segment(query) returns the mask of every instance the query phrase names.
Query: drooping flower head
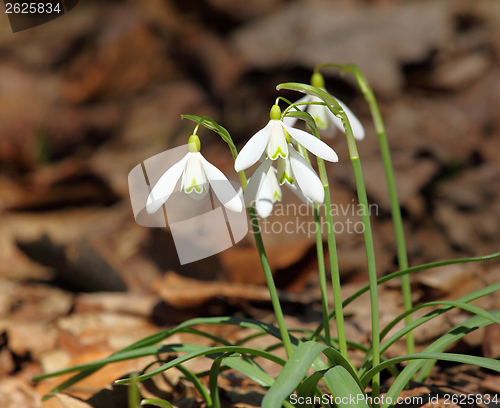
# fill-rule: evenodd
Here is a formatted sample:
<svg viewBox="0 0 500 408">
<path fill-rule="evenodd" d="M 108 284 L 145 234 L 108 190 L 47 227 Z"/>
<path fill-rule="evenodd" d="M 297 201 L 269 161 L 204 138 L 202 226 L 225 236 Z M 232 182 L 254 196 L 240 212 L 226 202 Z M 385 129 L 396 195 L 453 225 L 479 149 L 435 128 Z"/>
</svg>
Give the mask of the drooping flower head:
<svg viewBox="0 0 500 408">
<path fill-rule="evenodd" d="M 247 207 L 254 204 L 257 212 L 261 218 L 266 218 L 271 214 L 274 204 L 282 200 L 282 191 L 277 178 L 277 172 L 275 168 L 270 165 L 266 172 L 267 165 L 259 172 L 255 172 L 253 176 L 249 179 L 249 184 L 244 194 L 245 203 Z"/>
<path fill-rule="evenodd" d="M 267 159 L 259 166 L 250 179 L 247 187 L 244 193 L 244 197 L 246 206 L 254 205 L 260 217 L 265 218 L 271 214 L 275 202 L 281 201 L 282 195 L 281 185 L 285 184 L 298 196 L 304 201 L 309 202 L 323 203 L 324 199 L 324 188 L 319 178 L 312 167 L 302 155 L 296 151 L 292 144 L 289 144 L 289 157 L 285 159 L 278 159 L 278 169 L 272 167 L 272 161 Z"/>
<path fill-rule="evenodd" d="M 265 153 L 265 157 L 273 161 L 279 158 L 286 159 L 289 155 L 289 146 L 292 140 L 294 140 L 315 155 L 325 160 L 333 162 L 338 161 L 338 157 L 334 150 L 319 139 L 307 132 L 292 127 L 284 123 L 281 117 L 281 111 L 278 105 L 274 105 L 270 112 L 270 119 L 267 125 L 252 136 L 243 148 L 237 157 L 235 163 L 235 171 L 241 171 L 247 169 L 256 163 Z"/>
<path fill-rule="evenodd" d="M 181 182 L 180 190 L 188 194 L 195 194 L 202 196 L 207 194 L 209 185 L 223 205 L 228 209 L 235 212 L 240 212 L 244 209 L 240 198 L 235 190 L 224 174 L 216 167 L 207 161 L 200 152 L 201 148 L 201 144 L 198 135 L 192 135 L 188 141 L 188 152 L 182 159 L 167 170 L 160 178 L 149 194 L 147 201 L 146 210 L 149 214 L 153 214 L 163 205 L 173 192 L 180 178 L 182 177 Z"/>
<path fill-rule="evenodd" d="M 334 137 L 337 128 L 344 132 L 345 130 L 341 119 L 333 114 L 325 105 L 320 105 L 310 104 L 308 105 L 298 105 L 297 108 L 303 111 L 307 111 L 314 119 L 318 128 L 325 137 Z M 363 140 L 365 136 L 365 131 L 363 126 L 359 120 L 349 108 L 341 101 L 337 98 L 333 97 L 345 112 L 352 129 L 354 137 L 358 140 Z M 320 72 L 315 72 L 312 76 L 311 81 L 311 85 L 326 91 L 324 79 Z M 306 95 L 294 103 L 317 102 L 323 102 L 320 98 L 311 95 Z M 284 123 L 289 126 L 294 126 L 297 120 L 296 117 L 288 116 L 284 118 Z"/>
<path fill-rule="evenodd" d="M 281 189 L 276 189 L 276 184 L 282 185 L 286 183 L 293 189 L 298 189 L 307 198 L 316 203 L 322 203 L 324 199 L 324 188 L 319 178 L 310 164 L 294 147 L 293 140 L 322 159 L 334 162 L 338 161 L 338 157 L 334 150 L 319 139 L 307 132 L 286 125 L 281 118 L 281 111 L 278 105 L 274 105 L 271 110 L 269 123 L 254 135 L 242 149 L 235 162 L 235 170 L 240 171 L 246 169 L 256 163 L 259 159 L 263 159 L 262 163 L 254 173 L 244 193 L 245 201 L 247 206 L 255 202 L 258 213 L 262 217 L 268 216 L 277 197 L 281 197 Z M 277 160 L 277 170 L 270 167 Z M 269 187 L 274 185 L 273 194 Z"/>
</svg>

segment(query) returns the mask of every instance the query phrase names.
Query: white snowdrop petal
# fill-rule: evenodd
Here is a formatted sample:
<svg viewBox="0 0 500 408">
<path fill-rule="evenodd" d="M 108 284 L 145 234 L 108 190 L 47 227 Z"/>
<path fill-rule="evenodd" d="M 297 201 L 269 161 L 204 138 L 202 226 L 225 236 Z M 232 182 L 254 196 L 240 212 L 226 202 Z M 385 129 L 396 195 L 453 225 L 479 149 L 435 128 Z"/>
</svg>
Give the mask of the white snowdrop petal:
<svg viewBox="0 0 500 408">
<path fill-rule="evenodd" d="M 209 191 L 208 184 L 201 192 L 197 192 L 193 194 L 190 194 L 190 198 L 196 200 L 196 201 L 200 201 L 204 198 L 205 198 Z"/>
<path fill-rule="evenodd" d="M 285 159 L 280 158 L 278 161 L 277 177 L 277 181 L 278 181 L 280 185 L 284 184 L 285 182 L 289 184 L 293 184 L 294 180 L 294 175 L 291 166 L 289 158 Z M 291 144 L 289 147 L 289 151 L 294 148 Z"/>
<path fill-rule="evenodd" d="M 273 202 L 280 201 L 281 201 L 282 197 L 282 191 L 279 183 L 277 177 L 277 172 L 276 168 L 272 167 L 268 171 L 266 179 L 271 183 L 271 186 L 273 190 Z"/>
<path fill-rule="evenodd" d="M 271 131 L 271 135 L 268 142 L 267 151 L 267 155 L 271 160 L 275 160 L 279 157 L 286 158 L 288 155 L 288 148 L 286 140 L 281 121 L 277 120 L 271 120 L 272 124 Z"/>
<path fill-rule="evenodd" d="M 243 209 L 243 204 L 237 192 L 224 174 L 219 169 L 209 162 L 200 154 L 199 158 L 211 187 L 222 204 L 228 209 L 235 212 L 241 212 Z"/>
<path fill-rule="evenodd" d="M 274 172 L 272 167 L 267 173 L 261 185 L 256 198 L 255 203 L 255 207 L 258 214 L 261 218 L 267 218 L 272 212 L 275 200 L 275 195 L 276 193 L 274 184 L 272 179 L 277 180 Z M 281 196 L 281 190 L 277 193 Z"/>
<path fill-rule="evenodd" d="M 329 119 L 332 125 L 333 125 L 338 129 L 345 133 L 345 131 L 342 120 L 339 117 L 335 116 L 327 107 L 327 113 L 329 117 Z"/>
<path fill-rule="evenodd" d="M 263 219 L 268 217 L 272 212 L 274 205 L 274 204 L 271 199 L 270 199 L 266 197 L 261 197 L 256 201 L 255 206 L 258 215 Z"/>
<path fill-rule="evenodd" d="M 318 157 L 328 161 L 334 162 L 338 162 L 338 157 L 334 150 L 322 141 L 311 134 L 307 132 L 298 129 L 292 128 L 288 126 L 283 124 L 286 130 L 289 132 L 290 136 L 312 153 Z"/>
<path fill-rule="evenodd" d="M 346 114 L 351 126 L 353 133 L 354 137 L 358 140 L 363 140 L 365 136 L 365 131 L 363 126 L 359 120 L 349 108 L 341 101 L 337 98 L 335 98 Z M 333 123 L 343 131 L 345 131 L 341 119 L 337 118 L 332 114 L 333 117 L 338 120 Z"/>
<path fill-rule="evenodd" d="M 238 155 L 235 161 L 235 170 L 238 172 L 246 169 L 252 166 L 257 162 L 264 152 L 268 143 L 269 139 L 271 135 L 271 131 L 272 121 L 269 121 L 267 125 L 262 129 L 252 136 L 242 149 Z"/>
<path fill-rule="evenodd" d="M 319 130 L 324 131 L 329 127 L 330 123 L 330 118 L 327 113 L 328 109 L 326 106 L 320 105 L 310 105 L 308 111 L 314 120 Z"/>
<path fill-rule="evenodd" d="M 167 170 L 160 178 L 149 194 L 146 206 L 146 211 L 150 214 L 155 213 L 165 202 L 172 193 L 185 168 L 186 163 L 191 153 L 187 153 L 182 159 Z"/>
<path fill-rule="evenodd" d="M 192 193 L 201 194 L 208 190 L 208 183 L 202 163 L 200 159 L 202 157 L 200 152 L 195 152 L 190 155 L 187 161 L 183 175 L 181 185 L 181 189 L 188 194 Z"/>
<path fill-rule="evenodd" d="M 337 127 L 332 124 L 332 121 L 330 117 L 328 118 L 329 122 L 329 126 L 324 130 L 321 130 L 320 133 L 323 139 L 333 139 L 335 136 L 337 132 Z M 327 115 L 332 112 L 326 111 Z"/>
<path fill-rule="evenodd" d="M 266 175 L 272 164 L 272 160 L 266 159 L 257 169 L 249 180 L 249 182 L 244 192 L 244 199 L 246 207 L 252 205 L 255 200 Z"/>
<path fill-rule="evenodd" d="M 313 204 L 312 200 L 311 200 L 307 197 L 304 194 L 295 184 L 289 184 L 287 185 L 294 194 L 302 201 L 306 204 L 311 205 Z"/>
<path fill-rule="evenodd" d="M 336 127 L 332 126 L 335 115 L 333 115 L 326 105 L 309 105 L 308 111 L 314 119 L 320 131 L 322 136 L 329 138 L 334 138 L 336 131 Z M 311 96 L 311 102 L 323 102 L 323 100 L 315 96 Z"/>
<path fill-rule="evenodd" d="M 324 188 L 319 178 L 311 166 L 304 157 L 299 154 L 295 149 L 290 149 L 290 159 L 292 168 L 295 175 L 296 183 L 306 197 L 317 203 L 323 203 L 324 199 Z"/>
<path fill-rule="evenodd" d="M 289 126 L 293 127 L 299 118 L 295 117 L 285 116 L 283 119 L 283 123 Z M 308 102 L 312 100 L 310 95 L 306 95 L 295 102 L 296 103 Z M 308 106 L 309 105 L 300 105 L 296 107 L 303 112 Z M 288 111 L 290 112 L 295 110 L 295 108 L 293 108 Z"/>
</svg>

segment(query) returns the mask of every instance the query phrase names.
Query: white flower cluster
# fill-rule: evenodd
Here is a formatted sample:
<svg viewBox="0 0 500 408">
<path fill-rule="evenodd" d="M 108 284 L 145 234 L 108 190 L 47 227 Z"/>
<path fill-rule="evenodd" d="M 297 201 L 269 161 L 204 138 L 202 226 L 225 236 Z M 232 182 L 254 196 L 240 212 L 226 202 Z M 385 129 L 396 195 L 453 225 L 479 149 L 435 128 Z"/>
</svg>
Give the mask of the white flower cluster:
<svg viewBox="0 0 500 408">
<path fill-rule="evenodd" d="M 271 214 L 275 202 L 281 201 L 282 196 L 281 185 L 286 184 L 297 194 L 306 201 L 321 204 L 324 200 L 324 187 L 320 179 L 306 158 L 297 151 L 294 143 L 300 145 L 316 156 L 330 162 L 338 162 L 338 156 L 332 148 L 308 132 L 294 128 L 297 118 L 293 117 L 281 117 L 281 111 L 278 105 L 273 105 L 270 114 L 270 119 L 266 126 L 253 135 L 242 149 L 235 161 L 235 170 L 239 172 L 248 169 L 260 160 L 262 162 L 252 176 L 243 196 L 246 206 L 254 205 L 260 217 L 265 218 Z M 204 158 L 200 152 L 200 142 L 198 136 L 192 134 L 188 143 L 189 151 L 183 158 L 164 173 L 152 190 L 148 197 L 146 211 L 151 214 L 157 211 L 173 192 L 178 181 L 181 177 L 181 190 L 188 194 L 207 194 L 209 184 L 222 204 L 231 211 L 240 212 L 244 209 L 239 196 L 223 173 Z M 296 102 L 298 110 L 307 111 L 312 116 L 321 132 L 326 135 L 332 135 L 335 128 L 344 129 L 341 119 L 335 116 L 325 105 L 315 104 L 299 104 L 309 102 L 322 102 L 319 98 L 308 95 Z M 336 99 L 348 117 L 355 139 L 362 140 L 365 134 L 362 124 L 342 102 Z M 322 76 L 316 73 L 313 77 L 313 84 L 324 89 L 324 82 Z M 277 166 L 273 167 L 275 161 Z"/>
</svg>

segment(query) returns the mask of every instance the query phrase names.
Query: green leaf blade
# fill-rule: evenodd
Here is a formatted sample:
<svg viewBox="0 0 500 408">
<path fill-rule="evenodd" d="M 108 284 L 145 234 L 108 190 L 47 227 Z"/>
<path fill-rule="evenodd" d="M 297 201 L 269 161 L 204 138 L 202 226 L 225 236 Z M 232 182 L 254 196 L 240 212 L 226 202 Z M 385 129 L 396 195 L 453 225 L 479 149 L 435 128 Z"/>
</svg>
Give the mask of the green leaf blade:
<svg viewBox="0 0 500 408">
<path fill-rule="evenodd" d="M 309 341 L 299 346 L 286 363 L 282 370 L 269 390 L 266 394 L 262 402 L 262 408 L 274 408 L 281 407 L 284 402 L 300 384 L 306 375 L 308 370 L 319 355 L 327 346 L 317 343 Z"/>
<path fill-rule="evenodd" d="M 343 366 L 338 365 L 325 372 L 324 379 L 325 383 L 332 394 L 335 403 L 338 408 L 370 408 L 367 402 L 365 393 L 360 387 L 358 383 L 349 371 Z"/>
</svg>

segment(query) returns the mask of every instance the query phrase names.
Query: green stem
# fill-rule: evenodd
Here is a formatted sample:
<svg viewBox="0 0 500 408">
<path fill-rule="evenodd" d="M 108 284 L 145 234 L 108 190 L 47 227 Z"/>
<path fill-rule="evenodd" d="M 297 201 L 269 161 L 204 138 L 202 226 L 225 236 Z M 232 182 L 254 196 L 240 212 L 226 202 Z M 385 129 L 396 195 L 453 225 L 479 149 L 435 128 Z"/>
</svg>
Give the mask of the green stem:
<svg viewBox="0 0 500 408">
<path fill-rule="evenodd" d="M 347 344 L 344 326 L 344 320 L 342 304 L 341 292 L 340 275 L 339 271 L 333 218 L 331 210 L 331 197 L 326 167 L 323 159 L 318 158 L 318 163 L 319 175 L 324 187 L 325 195 L 324 205 L 327 230 L 327 238 L 330 262 L 330 266 L 334 301 L 335 318 L 337 327 L 340 353 L 345 358 L 350 362 L 347 351 Z"/>
<path fill-rule="evenodd" d="M 290 336 L 285 324 L 284 317 L 276 288 L 271 270 L 265 250 L 258 220 L 253 206 L 249 206 L 248 211 L 249 215 L 254 237 L 258 251 L 272 303 L 281 336 L 287 356 L 290 357 L 293 352 Z M 228 131 L 211 119 L 205 116 L 201 118 L 194 115 L 181 115 L 183 117 L 200 123 L 209 129 L 219 134 L 228 145 L 235 161 L 238 154 L 236 147 Z M 237 173 L 244 191 L 247 186 L 247 180 L 244 170 Z"/>
<path fill-rule="evenodd" d="M 263 242 L 257 217 L 253 205 L 248 210 L 253 233 L 259 254 L 266 281 L 269 291 L 276 318 L 282 339 L 286 352 L 288 358 L 292 355 L 293 351 L 289 334 L 285 324 L 284 317 L 279 300 L 278 294 L 276 288 L 271 270 L 268 261 Z"/>
<path fill-rule="evenodd" d="M 341 117 L 345 130 L 348 148 L 353 168 L 358 195 L 359 204 L 362 210 L 361 218 L 364 229 L 365 250 L 366 252 L 370 293 L 372 332 L 373 366 L 376 366 L 380 361 L 380 345 L 379 322 L 377 281 L 377 276 L 374 247 L 367 196 L 356 144 L 349 121 L 345 113 L 336 100 L 326 92 L 316 87 L 308 85 L 295 83 L 285 83 L 277 86 L 277 90 L 284 89 L 294 90 L 316 96 L 322 99 L 330 111 L 335 115 Z M 372 379 L 372 395 L 375 397 L 379 396 L 380 390 L 380 377 L 378 372 Z M 339 312 L 336 305 L 335 313 Z"/>
<path fill-rule="evenodd" d="M 359 157 L 351 157 L 351 162 L 353 167 L 358 195 L 358 199 L 361 210 L 361 217 L 364 228 L 364 235 L 368 269 L 370 293 L 371 316 L 372 324 L 372 346 L 373 354 L 372 367 L 377 366 L 380 362 L 380 346 L 379 323 L 378 298 L 377 277 L 374 248 L 366 190 L 363 178 Z M 375 397 L 379 396 L 380 386 L 380 375 L 375 375 L 372 381 L 372 396 Z"/>
<path fill-rule="evenodd" d="M 314 214 L 316 229 L 316 242 L 318 265 L 319 280 L 320 284 L 323 319 L 325 341 L 325 345 L 332 346 L 329 323 L 328 297 L 327 290 L 327 286 L 325 262 L 324 255 L 322 234 L 321 231 L 321 224 L 320 213 L 318 204 L 314 204 Z"/>
<path fill-rule="evenodd" d="M 271 269 L 267 257 L 262 237 L 258 220 L 253 206 L 249 206 L 248 211 L 253 233 L 256 244 L 270 295 L 275 315 L 286 353 L 289 359 L 293 352 L 290 336 L 285 323 L 284 317 Z M 238 173 L 243 190 L 247 187 L 247 179 L 244 171 Z M 228 143 L 234 159 L 236 159 L 238 153 L 234 143 Z"/>
<path fill-rule="evenodd" d="M 358 67 L 352 64 L 346 65 L 328 63 L 319 65 L 315 69 L 315 73 L 324 68 L 331 67 L 338 68 L 355 76 L 359 86 L 369 106 L 378 140 L 385 172 L 385 176 L 389 194 L 391 210 L 396 239 L 397 253 L 399 269 L 403 270 L 408 268 L 408 258 L 403 225 L 400 206 L 397 194 L 393 169 L 389 146 L 384 124 L 374 93 L 365 77 L 358 68 Z M 411 288 L 410 279 L 408 275 L 401 276 L 401 287 L 405 312 L 412 309 Z M 415 347 L 413 332 L 408 332 L 406 339 L 407 354 L 413 354 Z M 408 314 L 405 320 L 407 326 L 412 323 L 412 316 Z"/>
<path fill-rule="evenodd" d="M 324 256 L 322 232 L 320 215 L 319 204 L 314 203 L 313 209 L 316 229 L 315 231 L 319 278 L 320 286 L 323 321 L 323 326 L 325 333 L 325 344 L 332 347 L 332 343 L 331 339 L 329 321 L 328 297 L 327 290 L 327 284 L 325 262 Z M 311 163 L 308 152 L 302 145 L 298 144 L 299 151 L 305 158 L 310 165 Z M 347 354 L 343 356 L 347 358 Z"/>
<path fill-rule="evenodd" d="M 288 358 L 292 355 L 293 351 L 290 336 L 284 320 L 284 315 L 281 306 L 270 266 L 267 257 L 262 237 L 258 220 L 253 206 L 249 206 L 248 211 L 252 230 L 258 251 L 261 263 L 270 295 L 272 304 L 286 353 Z M 247 179 L 244 171 L 239 171 L 239 176 L 243 191 L 247 185 Z M 234 144 L 230 146 L 234 159 L 236 159 L 237 151 Z"/>
<path fill-rule="evenodd" d="M 393 168 L 387 136 L 381 114 L 374 94 L 366 79 L 356 66 L 352 70 L 368 104 L 370 109 L 378 139 L 381 153 L 390 200 L 392 217 L 395 231 L 399 269 L 403 270 L 408 268 L 408 258 L 403 225 L 401 211 L 396 188 Z M 404 275 L 401 278 L 403 300 L 405 312 L 412 309 L 411 288 L 409 275 Z M 415 347 L 413 332 L 409 332 L 406 338 L 407 354 L 413 354 Z M 412 317 L 409 313 L 405 319 L 406 326 L 412 323 Z"/>
<path fill-rule="evenodd" d="M 252 230 L 258 251 L 265 277 L 278 326 L 288 359 L 292 355 L 293 351 L 290 336 L 285 323 L 284 316 L 281 306 L 270 266 L 267 257 L 262 237 L 258 220 L 253 206 L 249 206 L 248 211 Z M 239 176 L 243 191 L 247 185 L 247 179 L 244 171 L 239 171 Z M 238 153 L 233 143 L 229 145 L 234 159 L 236 159 Z"/>
<path fill-rule="evenodd" d="M 380 362 L 380 344 L 379 321 L 377 275 L 374 246 L 367 195 L 358 152 L 351 126 L 345 113 L 342 110 L 341 114 L 345 129 L 350 157 L 354 173 L 359 205 L 361 210 L 361 220 L 363 224 L 364 232 L 363 230 L 368 271 L 371 312 L 372 334 L 372 348 L 373 352 L 372 367 L 377 366 Z M 380 373 L 377 373 L 372 380 L 372 397 L 377 398 L 380 394 Z"/>
</svg>

